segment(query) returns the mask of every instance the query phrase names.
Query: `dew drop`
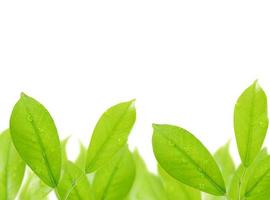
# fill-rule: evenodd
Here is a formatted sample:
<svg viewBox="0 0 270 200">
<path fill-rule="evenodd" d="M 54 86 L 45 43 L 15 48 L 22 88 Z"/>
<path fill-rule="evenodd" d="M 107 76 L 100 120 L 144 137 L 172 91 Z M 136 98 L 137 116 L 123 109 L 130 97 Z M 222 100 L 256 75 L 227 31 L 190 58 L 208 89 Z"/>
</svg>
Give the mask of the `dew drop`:
<svg viewBox="0 0 270 200">
<path fill-rule="evenodd" d="M 33 120 L 32 116 L 30 115 L 29 114 L 27 118 L 29 122 L 32 122 Z"/>
</svg>

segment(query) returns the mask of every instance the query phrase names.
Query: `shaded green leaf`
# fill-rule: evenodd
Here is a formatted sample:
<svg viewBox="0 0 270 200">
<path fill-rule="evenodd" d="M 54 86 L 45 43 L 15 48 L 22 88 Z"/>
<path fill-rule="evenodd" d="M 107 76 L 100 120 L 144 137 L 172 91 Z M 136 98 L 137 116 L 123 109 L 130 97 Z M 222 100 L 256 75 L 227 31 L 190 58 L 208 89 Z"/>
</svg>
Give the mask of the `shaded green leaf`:
<svg viewBox="0 0 270 200">
<path fill-rule="evenodd" d="M 52 189 L 43 182 L 33 173 L 29 171 L 27 178 L 21 190 L 19 197 L 20 200 L 48 200 L 48 195 L 51 191 Z"/>
<path fill-rule="evenodd" d="M 214 159 L 209 152 L 203 145 L 199 140 L 186 130 L 179 127 L 168 125 L 153 125 L 154 131 L 153 137 L 152 139 L 154 154 L 160 165 L 166 172 L 176 179 L 183 183 L 200 190 L 205 192 L 219 196 L 223 196 L 226 192 L 225 184 L 221 173 Z"/>
<path fill-rule="evenodd" d="M 80 169 L 73 163 L 70 161 L 66 161 L 65 167 L 64 167 L 62 176 L 61 177 L 60 181 L 56 189 L 58 194 L 61 198 L 61 199 L 68 200 L 79 200 L 77 199 L 84 200 L 89 200 L 93 199 L 93 193 L 90 186 L 86 176 L 84 172 Z"/>
<path fill-rule="evenodd" d="M 87 150 L 81 142 L 80 145 L 80 152 L 75 162 L 76 165 L 80 168 L 84 170 L 85 169 L 86 159 L 87 154 Z"/>
<path fill-rule="evenodd" d="M 55 125 L 53 120 L 46 108 L 38 102 L 32 98 L 22 93 L 20 100 L 16 104 L 13 109 L 11 116 L 10 123 L 10 131 L 12 138 L 14 144 L 18 152 L 23 159 L 33 171 L 35 173 L 48 185 L 55 188 L 58 183 L 60 175 L 61 167 L 61 152 L 60 143 Z"/>
<path fill-rule="evenodd" d="M 127 200 L 167 200 L 167 196 L 160 178 L 153 174 L 148 171 L 146 166 L 143 160 L 140 156 L 137 150 L 135 150 L 134 154 L 133 152 L 133 157 L 135 161 L 136 169 L 136 174 L 135 178 L 134 183 L 128 196 L 126 199 Z"/>
<path fill-rule="evenodd" d="M 98 170 L 97 171 L 94 178 L 93 184 L 95 195 L 96 200 L 109 200 L 124 199 L 129 192 L 132 186 L 135 176 L 135 164 L 131 154 L 126 146 L 125 146 L 109 162 Z"/>
<path fill-rule="evenodd" d="M 114 106 L 110 108 L 102 115 L 97 124 L 94 130 L 87 154 L 86 170 L 87 174 L 96 170 L 103 165 L 112 158 L 114 154 L 115 154 L 126 144 L 128 136 L 134 124 L 136 117 L 136 111 L 134 105 L 134 99 L 132 101 L 121 103 Z"/>
<path fill-rule="evenodd" d="M 5 130 L 0 136 L 0 200 L 14 200 L 20 187 L 23 179 L 25 168 L 25 164 L 18 154 L 13 145 L 10 136 L 9 130 Z"/>
<path fill-rule="evenodd" d="M 244 91 L 238 99 L 234 111 L 234 127 L 235 133 L 238 149 L 242 162 L 246 167 L 250 165 L 260 151 L 262 145 L 265 137 L 268 126 L 267 105 L 267 99 L 266 95 L 262 89 L 259 85 L 257 81 L 256 81 Z"/>
<path fill-rule="evenodd" d="M 226 186 L 229 187 L 231 180 L 234 175 L 235 171 L 235 166 L 232 158 L 229 151 L 229 142 L 223 146 L 216 151 L 214 155 L 214 159 L 215 159 L 220 169 L 225 181 Z M 223 197 L 219 197 L 208 194 L 205 194 L 205 200 L 224 200 L 227 198 Z"/>
<path fill-rule="evenodd" d="M 158 165 L 158 169 L 159 173 L 161 176 L 164 183 L 165 190 L 169 200 L 178 200 L 176 199 L 183 200 L 201 200 L 201 196 L 200 191 L 199 191 L 188 186 L 180 182 L 172 177 L 163 169 L 159 166 Z"/>
</svg>

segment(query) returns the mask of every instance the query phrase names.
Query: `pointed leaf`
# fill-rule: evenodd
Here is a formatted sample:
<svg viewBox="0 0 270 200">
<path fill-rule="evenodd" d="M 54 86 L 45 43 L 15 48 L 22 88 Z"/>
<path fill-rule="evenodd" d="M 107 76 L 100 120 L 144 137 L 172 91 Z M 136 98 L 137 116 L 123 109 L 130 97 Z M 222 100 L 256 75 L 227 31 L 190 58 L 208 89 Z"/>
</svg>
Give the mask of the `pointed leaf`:
<svg viewBox="0 0 270 200">
<path fill-rule="evenodd" d="M 85 169 L 86 159 L 87 154 L 87 150 L 81 142 L 80 145 L 80 152 L 75 162 L 75 163 L 79 168 L 84 170 Z"/>
<path fill-rule="evenodd" d="M 0 200 L 11 200 L 15 199 L 17 193 L 21 185 L 23 179 L 25 168 L 25 164 L 18 154 L 13 145 L 11 141 L 9 130 L 4 131 L 0 136 Z"/>
<path fill-rule="evenodd" d="M 134 124 L 136 117 L 136 113 L 134 105 L 134 99 L 132 101 L 121 103 L 114 106 L 110 108 L 102 115 L 97 124 L 94 130 L 90 144 L 88 150 L 87 157 L 87 161 L 86 172 L 88 173 L 92 172 L 96 170 L 110 160 L 114 154 L 115 154 L 126 144 L 128 136 Z"/>
<path fill-rule="evenodd" d="M 201 196 L 200 191 L 199 191 L 188 186 L 180 182 L 172 177 L 163 169 L 159 166 L 158 165 L 158 169 L 159 173 L 161 176 L 164 183 L 165 189 L 166 192 L 169 200 L 174 200 L 178 199 L 185 200 L 201 200 Z"/>
<path fill-rule="evenodd" d="M 260 151 L 260 150 L 265 138 L 268 126 L 267 103 L 267 99 L 266 95 L 262 89 L 256 81 L 243 92 L 237 101 L 234 112 L 234 127 L 235 133 L 238 149 L 242 162 L 246 167 L 250 165 Z"/>
<path fill-rule="evenodd" d="M 55 125 L 53 120 L 46 108 L 38 102 L 32 98 L 22 93 L 20 100 L 16 104 L 13 109 L 10 121 L 10 131 L 14 145 L 20 155 L 23 159 L 33 171 L 48 185 L 55 188 L 58 183 L 60 175 L 61 167 L 61 152 L 60 143 Z"/>
<path fill-rule="evenodd" d="M 220 171 L 214 159 L 209 152 L 203 145 L 199 140 L 186 130 L 175 126 L 167 125 L 153 125 L 154 131 L 153 137 L 152 139 L 154 154 L 160 165 L 166 172 L 176 179 L 183 183 L 200 190 L 205 192 L 219 196 L 223 196 L 226 192 L 224 181 Z"/>
<path fill-rule="evenodd" d="M 98 170 L 95 175 L 93 185 L 95 193 L 96 200 L 105 200 L 103 199 L 109 200 L 124 199 L 129 192 L 133 183 L 135 175 L 135 166 L 134 161 L 131 154 L 125 145 L 115 156 L 111 161 Z"/>
</svg>

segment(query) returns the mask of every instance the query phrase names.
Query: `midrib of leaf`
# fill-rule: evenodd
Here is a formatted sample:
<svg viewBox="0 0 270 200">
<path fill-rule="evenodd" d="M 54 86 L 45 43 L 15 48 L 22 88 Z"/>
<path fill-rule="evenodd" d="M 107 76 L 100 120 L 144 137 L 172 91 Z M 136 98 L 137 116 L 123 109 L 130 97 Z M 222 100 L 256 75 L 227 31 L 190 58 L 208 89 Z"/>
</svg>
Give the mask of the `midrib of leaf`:
<svg viewBox="0 0 270 200">
<path fill-rule="evenodd" d="M 38 128 L 37 129 L 35 122 L 34 124 L 34 119 L 30 111 L 29 110 L 29 109 L 25 103 L 24 100 L 24 98 L 22 98 L 23 101 L 22 101 L 25 108 L 28 114 L 32 119 L 31 121 L 30 119 L 30 122 L 34 129 L 35 135 L 36 137 L 42 152 L 45 152 L 43 153 L 45 154 L 41 153 L 41 154 L 45 162 L 46 167 L 49 173 L 49 176 L 54 185 L 54 188 L 57 184 L 56 180 L 52 172 L 52 170 L 49 162 L 47 156 L 47 152 L 45 150 L 44 145 L 40 137 L 40 134 Z M 42 117 L 44 113 L 43 111 L 42 115 Z"/>
<path fill-rule="evenodd" d="M 111 131 L 112 132 L 114 132 L 118 126 L 119 124 L 122 120 L 126 114 L 126 113 L 130 107 L 129 105 L 127 108 L 120 117 L 119 119 L 112 128 Z M 106 136 L 106 140 L 104 140 L 104 141 L 100 147 L 99 147 L 97 152 L 100 152 L 101 153 L 103 152 L 105 148 L 101 148 L 104 146 L 108 143 L 109 139 L 111 138 L 113 134 L 109 134 L 107 138 Z M 91 163 L 94 163 L 97 159 L 97 154 L 98 153 L 96 153 L 92 159 L 91 158 Z M 89 168 L 90 164 L 88 164 L 87 166 L 87 170 Z M 91 143 L 90 144 L 91 146 Z"/>
<path fill-rule="evenodd" d="M 265 178 L 266 174 L 270 171 L 270 168 L 268 168 L 268 170 L 254 183 L 256 184 L 252 184 L 254 185 L 245 193 L 245 196 L 248 196 L 252 191 L 259 183 L 261 181 Z"/>
<path fill-rule="evenodd" d="M 249 156 L 249 152 L 248 148 L 249 149 L 248 147 L 252 144 L 252 137 L 251 130 L 253 130 L 253 125 L 252 123 L 254 115 L 254 103 L 255 93 L 256 85 L 255 83 L 252 89 L 252 97 L 251 106 L 251 110 L 249 114 L 249 124 L 252 124 L 250 128 L 250 125 L 248 131 L 247 144 L 246 149 L 247 149 L 245 153 L 245 159 L 243 159 L 247 162 L 249 162 L 249 159 L 248 161 L 250 154 Z"/>
<path fill-rule="evenodd" d="M 9 159 L 10 155 L 11 143 L 9 140 L 8 145 L 8 149 L 6 161 L 5 170 L 5 187 L 6 185 L 5 190 L 5 194 L 6 200 L 8 200 L 8 179 L 9 167 L 9 163 L 10 157 Z"/>
<path fill-rule="evenodd" d="M 198 169 L 200 169 L 203 174 L 214 186 L 217 190 L 223 193 L 226 193 L 226 191 L 224 191 L 222 187 L 213 180 L 199 165 L 189 156 L 188 155 L 185 151 L 180 148 L 182 147 L 178 147 L 176 143 L 172 140 L 164 135 L 165 134 L 159 134 L 163 137 L 173 144 L 174 144 L 173 148 L 174 146 L 178 151 L 183 152 L 181 153 L 185 155 L 184 156 L 188 158 L 193 165 Z"/>
</svg>

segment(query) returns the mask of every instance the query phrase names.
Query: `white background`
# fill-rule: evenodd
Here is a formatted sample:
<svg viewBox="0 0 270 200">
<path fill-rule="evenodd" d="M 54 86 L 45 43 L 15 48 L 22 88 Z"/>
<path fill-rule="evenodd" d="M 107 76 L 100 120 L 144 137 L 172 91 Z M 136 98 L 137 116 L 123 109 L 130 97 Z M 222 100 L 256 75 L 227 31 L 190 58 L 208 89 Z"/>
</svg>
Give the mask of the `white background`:
<svg viewBox="0 0 270 200">
<path fill-rule="evenodd" d="M 93 128 L 99 117 L 105 109 L 119 102 L 136 98 L 137 121 L 129 140 L 132 148 L 137 147 L 151 168 L 154 169 L 156 165 L 151 146 L 152 123 L 168 123 L 181 126 L 189 130 L 201 140 L 212 152 L 231 138 L 234 146 L 232 115 L 235 102 L 242 91 L 256 79 L 270 96 L 270 11 L 270 4 L 265 1 L 194 1 L 190 0 L 180 1 L 160 1 L 154 0 L 116 1 L 7 1 L 1 0 L 0 5 L 0 129 L 7 129 L 12 108 L 22 91 L 42 102 L 48 109 L 55 120 L 61 139 L 72 134 L 72 140 L 68 147 L 72 159 L 78 151 L 76 140 L 81 139 L 85 145 L 88 145 Z"/>
</svg>

